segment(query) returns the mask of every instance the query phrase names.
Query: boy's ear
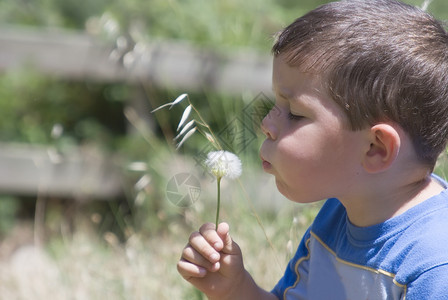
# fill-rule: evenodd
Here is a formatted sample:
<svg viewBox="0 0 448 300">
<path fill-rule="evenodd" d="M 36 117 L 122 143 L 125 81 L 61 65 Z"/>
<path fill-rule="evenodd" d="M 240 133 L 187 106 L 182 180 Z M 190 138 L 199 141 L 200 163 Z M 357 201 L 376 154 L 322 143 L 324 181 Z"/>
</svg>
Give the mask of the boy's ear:
<svg viewBox="0 0 448 300">
<path fill-rule="evenodd" d="M 369 139 L 370 145 L 364 156 L 363 166 L 366 171 L 370 173 L 376 173 L 381 172 L 390 167 L 397 157 L 400 149 L 401 139 L 397 130 L 391 125 L 384 123 L 371 126 L 369 133 Z"/>
</svg>

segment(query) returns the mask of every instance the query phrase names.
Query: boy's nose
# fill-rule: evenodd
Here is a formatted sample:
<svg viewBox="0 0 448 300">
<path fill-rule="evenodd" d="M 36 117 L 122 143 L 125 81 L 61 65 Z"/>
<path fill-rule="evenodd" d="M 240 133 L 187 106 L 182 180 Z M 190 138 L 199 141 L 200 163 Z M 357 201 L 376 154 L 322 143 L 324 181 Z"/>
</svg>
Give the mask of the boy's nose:
<svg viewBox="0 0 448 300">
<path fill-rule="evenodd" d="M 275 140 L 277 136 L 276 128 L 275 127 L 273 123 L 271 112 L 264 117 L 261 123 L 261 129 L 268 139 Z"/>
</svg>

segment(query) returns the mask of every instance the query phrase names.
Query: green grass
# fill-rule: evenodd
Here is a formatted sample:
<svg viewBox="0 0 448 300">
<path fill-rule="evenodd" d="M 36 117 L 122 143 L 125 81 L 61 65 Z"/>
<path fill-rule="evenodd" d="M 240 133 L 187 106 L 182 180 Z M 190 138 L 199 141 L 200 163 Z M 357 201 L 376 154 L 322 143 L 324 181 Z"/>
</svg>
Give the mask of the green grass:
<svg viewBox="0 0 448 300">
<path fill-rule="evenodd" d="M 190 233 L 205 222 L 213 222 L 216 204 L 215 185 L 208 176 L 201 175 L 201 170 L 195 170 L 193 174 L 200 179 L 202 190 L 200 198 L 193 206 L 183 209 L 174 206 L 166 198 L 160 199 L 162 207 L 157 213 L 146 212 L 151 224 L 160 224 L 151 230 L 143 226 L 141 231 L 123 219 L 125 233 L 122 241 L 112 232 L 100 232 L 91 215 L 84 210 L 75 218 L 75 230 L 72 235 L 63 233 L 53 234 L 42 250 L 36 252 L 30 248 L 23 248 L 5 260 L 0 260 L 0 298 L 17 299 L 48 299 L 49 295 L 61 299 L 201 299 L 201 295 L 177 274 L 176 265 Z M 260 172 L 260 166 L 245 166 L 239 182 L 222 179 L 222 209 L 221 220 L 229 223 L 234 240 L 241 246 L 247 269 L 251 272 L 258 283 L 270 290 L 282 274 L 287 262 L 293 254 L 301 236 L 315 215 L 319 205 L 304 205 L 292 204 L 277 193 L 272 178 Z M 173 172 L 192 171 L 195 167 L 183 157 L 170 158 L 165 159 L 164 177 L 169 178 Z M 261 219 L 264 229 L 258 224 L 257 217 Z M 250 203 L 246 198 L 245 193 L 250 195 Z M 256 210 L 251 209 L 252 204 Z"/>
</svg>

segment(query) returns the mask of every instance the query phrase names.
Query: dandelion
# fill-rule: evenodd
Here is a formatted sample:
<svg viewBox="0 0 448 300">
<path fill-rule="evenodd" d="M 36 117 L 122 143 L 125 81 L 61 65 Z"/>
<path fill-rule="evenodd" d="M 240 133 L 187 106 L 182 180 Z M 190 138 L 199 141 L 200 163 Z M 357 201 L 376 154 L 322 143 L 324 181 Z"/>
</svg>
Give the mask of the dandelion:
<svg viewBox="0 0 448 300">
<path fill-rule="evenodd" d="M 210 172 L 216 177 L 217 181 L 217 208 L 215 224 L 217 229 L 219 219 L 220 205 L 220 183 L 222 178 L 225 177 L 232 179 L 234 179 L 240 176 L 242 172 L 242 167 L 240 159 L 234 154 L 230 152 L 221 150 L 219 151 L 215 151 L 208 153 L 207 158 L 205 162 Z"/>
<path fill-rule="evenodd" d="M 240 176 L 242 171 L 240 159 L 233 153 L 221 150 L 222 148 L 218 140 L 209 126 L 202 117 L 198 110 L 194 106 L 191 102 L 187 94 L 182 94 L 173 101 L 162 105 L 152 111 L 153 113 L 162 108 L 167 107 L 171 108 L 185 99 L 189 102 L 187 106 L 184 110 L 176 130 L 179 133 L 173 138 L 177 143 L 176 150 L 180 148 L 196 131 L 200 132 L 211 143 L 214 148 L 220 150 L 208 153 L 205 163 L 208 167 L 210 171 L 217 179 L 217 190 L 218 188 L 217 201 L 216 228 L 218 224 L 220 207 L 220 182 L 223 177 L 234 179 Z M 188 122 L 192 113 L 197 117 L 192 119 Z"/>
<path fill-rule="evenodd" d="M 217 229 L 219 219 L 220 203 L 220 182 L 223 177 L 227 177 L 233 179 L 241 175 L 241 163 L 239 159 L 235 154 L 222 150 L 223 148 L 211 128 L 190 100 L 188 94 L 184 93 L 179 96 L 173 101 L 162 105 L 153 110 L 152 113 L 156 112 L 161 109 L 167 107 L 171 110 L 173 106 L 178 104 L 185 100 L 188 104 L 183 113 L 176 130 L 178 133 L 174 139 L 175 142 L 179 141 L 176 146 L 176 150 L 180 148 L 196 131 L 203 135 L 208 141 L 217 151 L 209 153 L 205 162 L 211 172 L 217 179 L 217 208 L 215 225 Z M 251 206 L 251 209 L 255 216 L 272 250 L 275 252 L 274 246 L 272 244 L 260 219 L 255 211 L 246 192 L 245 194 L 246 198 Z M 125 113 L 128 119 L 135 119 L 136 113 L 132 111 L 126 110 Z M 277 266 L 281 265 L 276 256 Z M 191 118 L 190 122 L 186 122 Z"/>
</svg>

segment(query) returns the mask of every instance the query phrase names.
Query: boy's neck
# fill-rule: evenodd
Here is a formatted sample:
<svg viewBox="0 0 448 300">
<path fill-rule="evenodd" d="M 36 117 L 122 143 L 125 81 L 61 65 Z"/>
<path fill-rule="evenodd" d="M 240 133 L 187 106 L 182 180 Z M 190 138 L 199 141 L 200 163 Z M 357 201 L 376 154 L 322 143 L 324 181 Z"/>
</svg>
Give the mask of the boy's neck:
<svg viewBox="0 0 448 300">
<path fill-rule="evenodd" d="M 383 180 L 383 185 L 374 187 L 362 197 L 358 197 L 349 199 L 339 199 L 346 208 L 348 217 L 351 223 L 360 227 L 366 227 L 381 223 L 389 219 L 401 214 L 431 197 L 440 193 L 445 189 L 426 172 L 426 176 L 416 177 L 411 181 L 409 176 L 399 181 L 399 185 L 396 185 L 397 179 L 388 182 Z"/>
</svg>

